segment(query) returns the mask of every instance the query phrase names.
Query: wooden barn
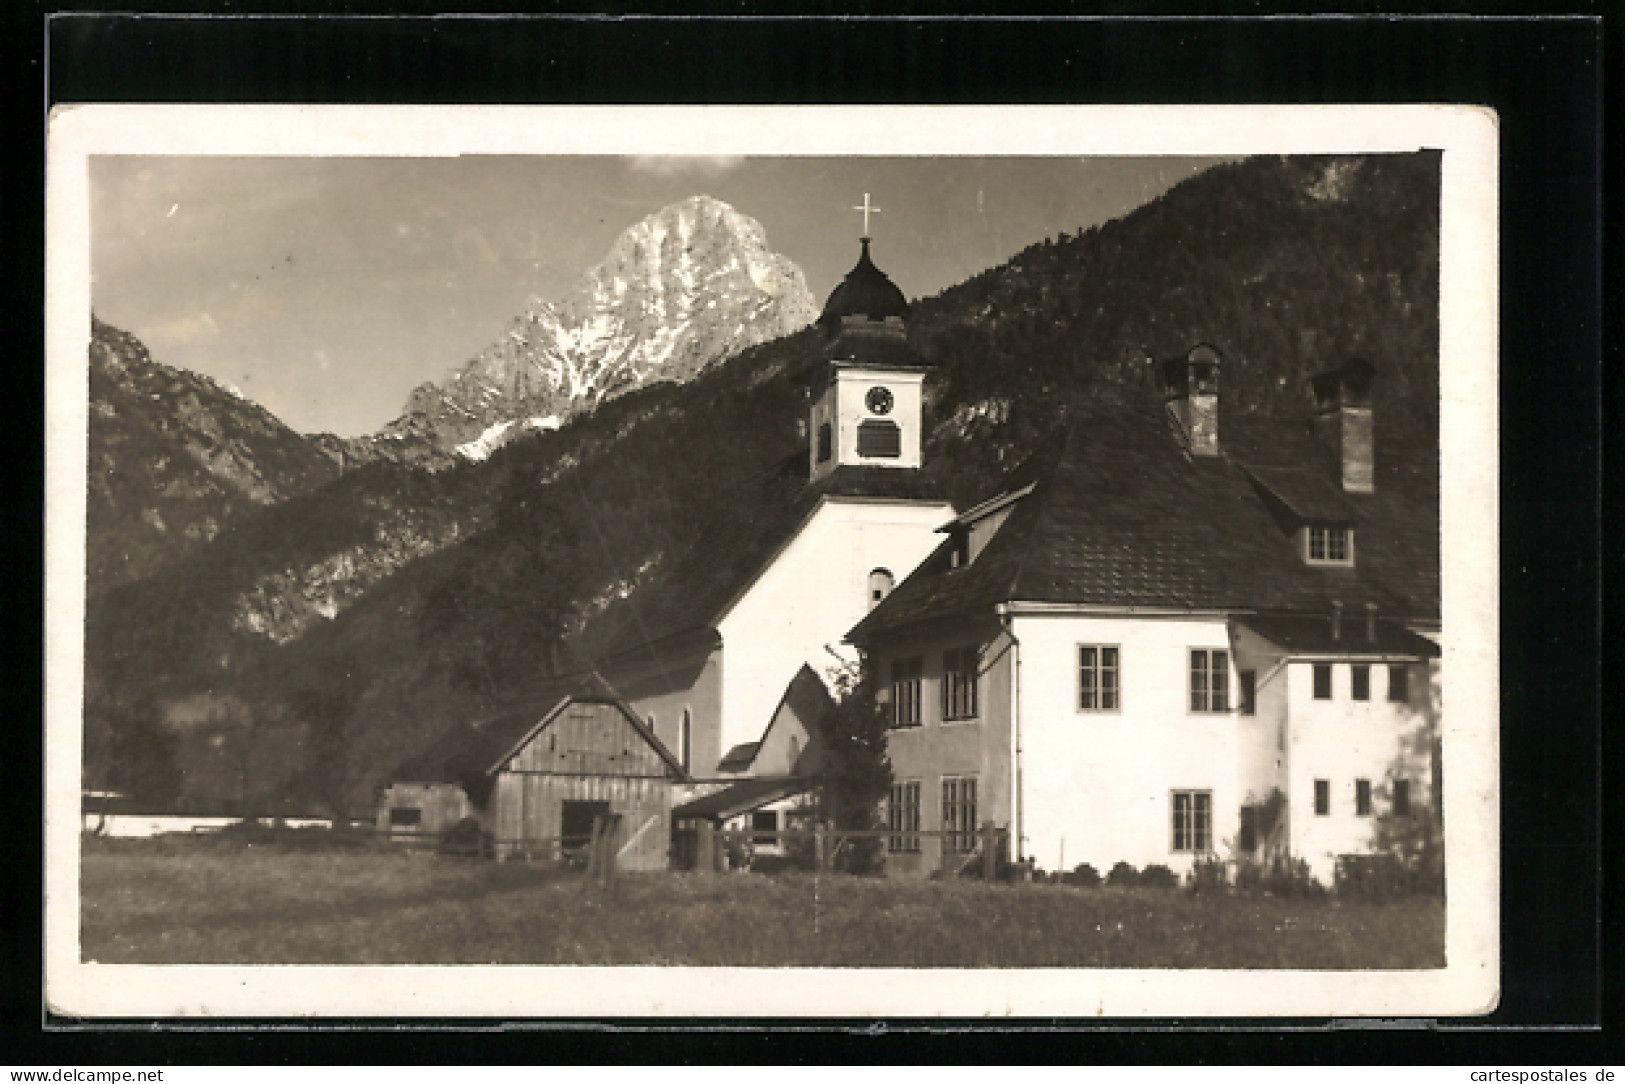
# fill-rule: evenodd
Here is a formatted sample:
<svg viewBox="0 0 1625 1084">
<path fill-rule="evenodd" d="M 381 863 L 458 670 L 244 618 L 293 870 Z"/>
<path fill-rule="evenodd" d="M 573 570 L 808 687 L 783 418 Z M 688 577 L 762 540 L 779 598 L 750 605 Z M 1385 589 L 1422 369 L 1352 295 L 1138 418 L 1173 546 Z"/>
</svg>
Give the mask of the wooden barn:
<svg viewBox="0 0 1625 1084">
<path fill-rule="evenodd" d="M 609 817 L 619 869 L 664 870 L 669 862 L 672 806 L 691 795 L 691 780 L 678 761 L 642 720 L 596 674 L 543 685 L 500 714 L 454 728 L 427 754 L 397 771 L 398 779 L 460 787 L 490 839 L 496 856 L 564 860 L 588 844 L 596 816 Z"/>
</svg>

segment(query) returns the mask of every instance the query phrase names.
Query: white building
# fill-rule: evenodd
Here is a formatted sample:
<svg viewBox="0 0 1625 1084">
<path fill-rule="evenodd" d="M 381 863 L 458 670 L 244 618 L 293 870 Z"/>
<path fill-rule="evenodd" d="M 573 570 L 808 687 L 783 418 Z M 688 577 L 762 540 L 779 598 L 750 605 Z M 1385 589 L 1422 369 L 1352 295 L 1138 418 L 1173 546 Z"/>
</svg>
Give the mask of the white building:
<svg viewBox="0 0 1625 1084">
<path fill-rule="evenodd" d="M 1436 791 L 1434 660 L 1438 613 L 1437 486 L 1431 450 L 1373 429 L 1370 367 L 1354 364 L 1315 380 L 1316 416 L 1298 421 L 1220 416 L 1217 353 L 1203 345 L 1165 368 L 1165 401 L 1102 405 L 1012 473 L 987 500 L 952 521 L 940 548 L 849 634 L 866 651 L 890 703 L 892 870 L 925 874 L 977 845 L 969 830 L 988 821 L 1013 828 L 1017 854 L 1051 870 L 1087 862 L 1103 873 L 1118 861 L 1186 870 L 1200 858 L 1291 854 L 1329 882 L 1339 855 L 1369 850 L 1379 819 L 1427 817 Z M 968 832 L 945 847 L 908 829 Z"/>
</svg>

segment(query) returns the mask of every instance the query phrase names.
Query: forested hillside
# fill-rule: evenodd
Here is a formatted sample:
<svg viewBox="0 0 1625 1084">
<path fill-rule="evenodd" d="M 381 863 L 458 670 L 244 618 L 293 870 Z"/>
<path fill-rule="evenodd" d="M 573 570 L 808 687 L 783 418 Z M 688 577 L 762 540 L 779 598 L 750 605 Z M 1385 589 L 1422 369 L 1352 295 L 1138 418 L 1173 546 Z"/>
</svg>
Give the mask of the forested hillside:
<svg viewBox="0 0 1625 1084">
<path fill-rule="evenodd" d="M 483 461 L 434 475 L 379 464 L 239 522 L 180 570 L 114 593 L 90 618 L 87 770 L 132 789 L 269 808 L 363 803 L 394 766 L 457 719 L 486 709 L 524 680 L 584 664 L 576 634 L 610 599 L 646 587 L 712 523 L 748 525 L 762 480 L 804 463 L 803 398 L 789 376 L 819 351 L 816 330 L 755 347 L 683 384 L 648 385 L 554 431 L 521 437 Z M 937 369 L 927 384 L 927 466 L 963 504 L 1062 422 L 1073 403 L 1147 391 L 1158 360 L 1207 340 L 1223 353 L 1222 395 L 1246 411 L 1304 412 L 1307 374 L 1359 354 L 1378 366 L 1377 407 L 1388 423 L 1432 429 L 1437 417 L 1438 156 L 1429 154 L 1353 159 L 1258 158 L 1205 172 L 1123 219 L 1083 233 L 1042 240 L 1002 266 L 915 305 L 910 334 Z M 368 576 L 317 574 L 263 598 L 313 595 L 301 618 L 280 623 L 243 600 L 285 569 L 323 568 L 366 539 L 355 553 L 394 553 Z"/>
</svg>

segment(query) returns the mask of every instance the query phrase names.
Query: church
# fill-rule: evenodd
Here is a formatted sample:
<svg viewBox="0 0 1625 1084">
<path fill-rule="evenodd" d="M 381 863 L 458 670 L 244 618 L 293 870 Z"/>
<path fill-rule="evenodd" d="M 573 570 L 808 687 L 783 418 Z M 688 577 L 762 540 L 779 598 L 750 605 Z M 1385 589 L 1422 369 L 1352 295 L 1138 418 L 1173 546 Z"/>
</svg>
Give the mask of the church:
<svg viewBox="0 0 1625 1084">
<path fill-rule="evenodd" d="M 799 377 L 807 399 L 805 467 L 770 479 L 755 496 L 751 529 L 710 532 L 662 576 L 606 612 L 590 631 L 596 668 L 589 684 L 516 707 L 485 744 L 497 759 L 451 773 L 430 756 L 390 791 L 409 804 L 475 771 L 500 796 L 526 749 L 546 738 L 547 757 L 602 758 L 626 779 L 591 792 L 607 812 L 636 781 L 627 844 L 657 863 L 652 846 L 686 818 L 774 829 L 800 808 L 817 772 L 818 722 L 844 669 L 867 665 L 889 717 L 888 873 L 923 877 L 967 859 L 985 822 L 1009 829 L 1013 857 L 1056 871 L 1087 862 L 1103 873 L 1119 861 L 1186 871 L 1205 858 L 1294 856 L 1328 883 L 1341 856 L 1369 852 L 1379 831 L 1439 823 L 1438 672 L 1439 586 L 1437 456 L 1376 416 L 1370 391 L 1381 374 L 1361 359 L 1313 377 L 1303 418 L 1264 417 L 1239 411 L 1220 394 L 1225 358 L 1205 343 L 1160 364 L 1159 394 L 1089 407 L 969 509 L 958 513 L 922 472 L 923 387 L 930 365 L 909 346 L 905 295 L 874 263 L 865 236 L 857 263 L 829 297 L 819 320 L 824 345 Z M 569 818 L 533 803 L 490 815 L 522 833 Z M 608 729 L 568 731 L 548 719 L 587 719 L 595 711 Z M 582 750 L 558 749 L 563 733 L 577 733 Z"/>
</svg>

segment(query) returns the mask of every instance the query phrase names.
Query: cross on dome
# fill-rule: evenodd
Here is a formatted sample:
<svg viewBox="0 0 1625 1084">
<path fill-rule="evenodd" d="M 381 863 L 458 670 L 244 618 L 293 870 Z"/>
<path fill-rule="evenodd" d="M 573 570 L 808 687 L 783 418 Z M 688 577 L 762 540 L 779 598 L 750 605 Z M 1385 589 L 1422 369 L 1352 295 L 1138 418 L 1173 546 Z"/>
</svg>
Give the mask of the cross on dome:
<svg viewBox="0 0 1625 1084">
<path fill-rule="evenodd" d="M 863 234 L 860 239 L 866 241 L 870 239 L 869 230 L 869 218 L 872 213 L 880 213 L 881 209 L 871 205 L 869 193 L 865 192 L 863 205 L 856 205 L 851 209 L 863 212 L 864 218 Z"/>
</svg>

